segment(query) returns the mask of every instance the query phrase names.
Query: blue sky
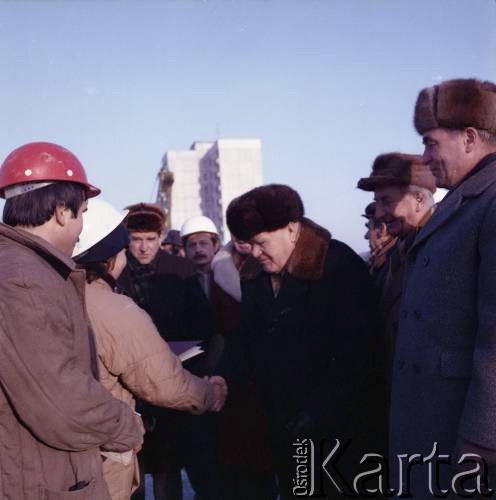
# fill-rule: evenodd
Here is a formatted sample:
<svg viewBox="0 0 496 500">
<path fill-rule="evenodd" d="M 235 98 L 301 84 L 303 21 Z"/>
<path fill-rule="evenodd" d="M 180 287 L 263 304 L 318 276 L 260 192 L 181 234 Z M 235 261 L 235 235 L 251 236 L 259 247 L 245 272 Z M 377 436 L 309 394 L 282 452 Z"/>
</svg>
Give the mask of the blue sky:
<svg viewBox="0 0 496 500">
<path fill-rule="evenodd" d="M 102 188 L 104 198 L 119 206 L 152 199 L 161 157 L 167 149 L 187 149 L 194 140 L 212 140 L 219 137 L 257 137 L 262 138 L 264 181 L 286 183 L 297 189 L 303 197 L 308 215 L 358 251 L 366 249 L 361 214 L 371 195 L 354 189 L 358 178 L 367 174 L 376 155 L 386 151 L 422 152 L 421 143 L 412 126 L 413 106 L 419 89 L 453 77 L 475 77 L 496 81 L 496 1 L 490 0 L 285 0 L 43 1 L 0 1 L 0 107 L 3 117 L 0 128 L 0 155 L 3 159 L 16 146 L 35 140 L 47 140 L 67 146 L 83 161 L 91 181 Z"/>
</svg>

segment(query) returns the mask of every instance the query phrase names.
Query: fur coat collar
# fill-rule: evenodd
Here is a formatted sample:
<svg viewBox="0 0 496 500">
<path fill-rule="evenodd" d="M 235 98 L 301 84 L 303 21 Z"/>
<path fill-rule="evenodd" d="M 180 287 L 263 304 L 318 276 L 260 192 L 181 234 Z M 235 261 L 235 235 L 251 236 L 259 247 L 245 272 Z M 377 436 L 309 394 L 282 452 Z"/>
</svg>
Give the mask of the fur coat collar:
<svg viewBox="0 0 496 500">
<path fill-rule="evenodd" d="M 286 264 L 285 271 L 297 279 L 315 281 L 320 279 L 323 275 L 326 256 L 331 236 L 330 232 L 315 223 L 309 219 L 303 218 L 301 222 L 301 229 L 299 237 L 294 250 Z M 258 265 L 244 265 L 240 272 L 242 279 L 254 279 L 264 270 Z"/>
</svg>

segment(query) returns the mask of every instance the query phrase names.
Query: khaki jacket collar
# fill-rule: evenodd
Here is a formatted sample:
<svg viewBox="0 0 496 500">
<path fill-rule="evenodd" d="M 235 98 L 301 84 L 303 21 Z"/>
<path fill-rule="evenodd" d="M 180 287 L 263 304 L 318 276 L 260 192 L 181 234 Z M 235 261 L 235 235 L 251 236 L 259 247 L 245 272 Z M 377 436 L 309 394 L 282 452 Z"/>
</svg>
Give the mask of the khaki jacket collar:
<svg viewBox="0 0 496 500">
<path fill-rule="evenodd" d="M 75 270 L 76 266 L 75 262 L 69 257 L 49 243 L 45 240 L 22 229 L 0 223 L 0 236 L 2 236 L 31 249 L 52 265 L 60 274 L 66 278 Z"/>
<path fill-rule="evenodd" d="M 109 291 L 113 292 L 112 288 L 109 283 L 107 283 L 104 279 L 100 278 L 97 278 L 97 279 L 88 284 L 87 285 L 87 286 L 100 289 L 105 289 Z"/>
</svg>

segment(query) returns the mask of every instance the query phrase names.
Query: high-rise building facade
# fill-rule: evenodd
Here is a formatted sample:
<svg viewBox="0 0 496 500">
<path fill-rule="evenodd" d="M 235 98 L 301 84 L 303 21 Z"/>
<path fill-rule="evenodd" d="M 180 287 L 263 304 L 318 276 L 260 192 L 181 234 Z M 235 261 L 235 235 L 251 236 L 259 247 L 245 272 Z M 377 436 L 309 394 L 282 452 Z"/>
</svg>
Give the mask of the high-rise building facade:
<svg viewBox="0 0 496 500">
<path fill-rule="evenodd" d="M 166 151 L 162 161 L 162 167 L 159 173 L 159 184 L 157 200 L 169 214 L 169 228 L 180 228 L 184 221 L 190 217 L 198 215 L 205 215 L 212 219 L 218 228 L 221 238 L 226 240 L 230 237 L 225 218 L 225 212 L 230 201 L 235 197 L 253 188 L 262 184 L 261 140 L 257 139 L 220 139 L 214 142 L 195 142 L 187 151 Z"/>
</svg>

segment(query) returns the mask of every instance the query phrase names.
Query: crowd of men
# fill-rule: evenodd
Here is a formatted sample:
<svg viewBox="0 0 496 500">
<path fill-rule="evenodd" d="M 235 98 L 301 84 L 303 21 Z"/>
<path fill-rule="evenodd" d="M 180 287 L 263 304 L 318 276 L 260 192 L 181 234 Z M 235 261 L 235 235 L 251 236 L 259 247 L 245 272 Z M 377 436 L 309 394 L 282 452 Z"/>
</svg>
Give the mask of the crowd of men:
<svg viewBox="0 0 496 500">
<path fill-rule="evenodd" d="M 358 188 L 374 192 L 374 202 L 367 210 L 371 268 L 379 289 L 381 314 L 389 346 L 390 373 L 389 452 L 391 465 L 401 456 L 429 456 L 436 445 L 445 462 L 434 478 L 428 466 L 412 467 L 408 474 L 396 467 L 391 470 L 392 483 L 411 492 L 414 498 L 427 498 L 449 492 L 482 493 L 495 484 L 496 444 L 496 404 L 494 351 L 496 335 L 495 311 L 496 247 L 495 215 L 496 179 L 496 86 L 492 83 L 469 79 L 447 81 L 421 91 L 415 104 L 414 125 L 423 140 L 424 152 L 422 157 L 395 153 L 379 156 L 374 163 L 370 176 L 359 180 Z M 463 459 L 470 457 L 475 461 L 479 456 L 486 461 L 472 467 L 474 484 L 467 486 L 456 481 L 456 476 L 468 468 Z M 434 204 L 432 194 L 437 187 L 447 189 L 448 193 L 438 205 Z M 477 470 L 486 472 L 477 485 Z"/>
<path fill-rule="evenodd" d="M 225 214 L 232 240 L 222 247 L 217 226 L 205 215 L 187 219 L 179 230 L 166 231 L 167 214 L 154 203 L 128 205 L 119 235 L 125 234 L 127 263 L 112 284 L 148 314 L 156 330 L 177 355 L 190 344 L 201 344 L 204 352 L 182 363 L 187 370 L 212 386 L 201 412 L 172 405 L 158 406 L 135 392 L 136 403 L 113 397 L 99 381 L 98 358 L 100 336 L 92 334 L 85 306 L 85 273 L 71 258 L 83 226 L 87 200 L 100 194 L 88 181 L 84 168 L 70 151 L 51 143 L 28 143 L 9 154 L 0 168 L 0 193 L 6 200 L 0 234 L 0 497 L 8 500 L 95 499 L 145 499 L 144 482 L 112 494 L 102 463 L 128 453 L 138 454 L 141 476 L 152 474 L 155 500 L 181 500 L 183 495 L 181 473 L 184 469 L 199 500 L 283 500 L 314 494 L 321 498 L 409 495 L 416 499 L 471 493 L 489 497 L 496 482 L 496 178 L 496 84 L 471 79 L 450 80 L 420 91 L 414 110 L 414 125 L 424 142 L 424 155 L 394 152 L 379 155 L 356 187 L 373 194 L 374 200 L 364 209 L 370 252 L 366 262 L 324 228 L 307 218 L 299 193 L 281 183 L 258 187 L 232 200 Z M 367 472 L 364 455 L 382 456 L 388 466 Z M 314 465 L 295 460 L 312 443 Z M 436 187 L 449 190 L 440 204 L 433 201 Z M 152 392 L 154 383 L 144 361 L 143 373 Z M 440 457 L 433 472 L 429 462 Z"/>
</svg>

